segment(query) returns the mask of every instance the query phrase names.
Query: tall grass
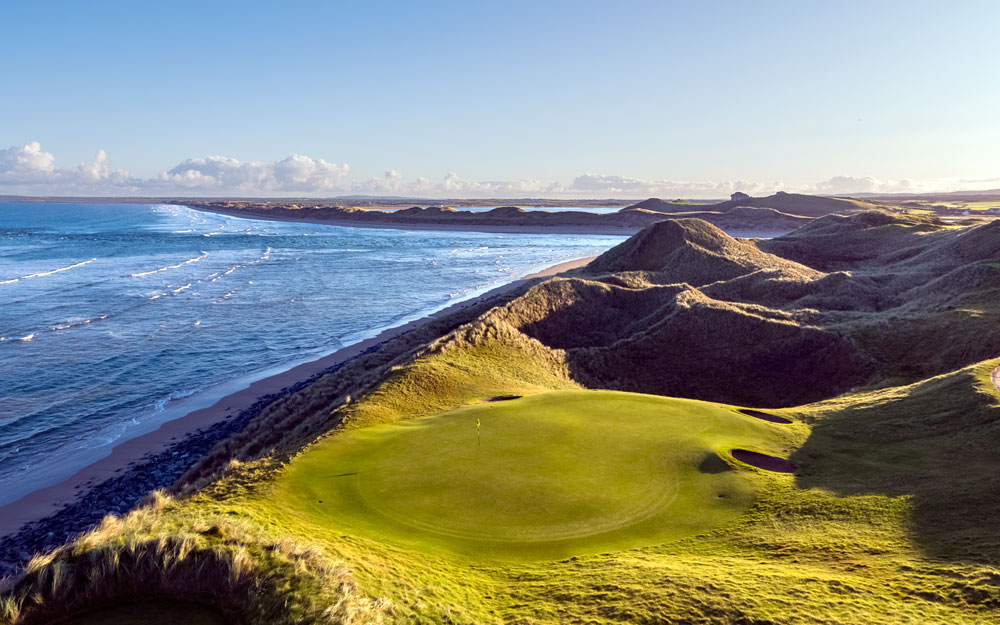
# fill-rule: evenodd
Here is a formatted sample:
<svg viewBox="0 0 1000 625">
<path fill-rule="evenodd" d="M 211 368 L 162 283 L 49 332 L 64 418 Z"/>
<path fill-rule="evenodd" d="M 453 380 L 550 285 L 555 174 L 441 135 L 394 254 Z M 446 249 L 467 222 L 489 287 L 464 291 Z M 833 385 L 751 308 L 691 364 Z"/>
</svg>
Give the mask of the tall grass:
<svg viewBox="0 0 1000 625">
<path fill-rule="evenodd" d="M 109 514 L 98 526 L 75 541 L 46 554 L 36 555 L 19 576 L 5 581 L 0 590 L 0 622 L 9 625 L 27 625 L 52 622 L 122 603 L 162 599 L 189 602 L 214 607 L 232 624 L 275 625 L 298 623 L 341 624 L 380 622 L 389 607 L 358 595 L 351 572 L 323 556 L 316 548 L 306 548 L 288 539 L 270 540 L 261 537 L 249 524 L 234 519 L 214 518 L 179 527 L 167 526 L 160 512 L 170 506 L 170 499 L 159 493 L 149 505 L 120 518 Z"/>
</svg>

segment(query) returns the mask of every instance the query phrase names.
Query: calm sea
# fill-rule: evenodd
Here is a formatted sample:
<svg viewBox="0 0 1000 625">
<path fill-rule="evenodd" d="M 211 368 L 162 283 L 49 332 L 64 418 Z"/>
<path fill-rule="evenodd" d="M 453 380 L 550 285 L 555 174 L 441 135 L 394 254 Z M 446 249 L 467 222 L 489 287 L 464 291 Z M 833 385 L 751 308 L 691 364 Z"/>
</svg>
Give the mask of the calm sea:
<svg viewBox="0 0 1000 625">
<path fill-rule="evenodd" d="M 165 205 L 0 204 L 0 506 L 38 487 L 64 479 L 91 459 L 86 452 L 151 429 L 164 419 L 176 416 L 186 397 L 209 396 L 213 388 L 257 378 L 278 368 L 318 357 L 384 329 L 561 261 L 597 254 L 624 239 L 614 236 L 502 234 L 384 230 L 246 220 Z"/>
</svg>

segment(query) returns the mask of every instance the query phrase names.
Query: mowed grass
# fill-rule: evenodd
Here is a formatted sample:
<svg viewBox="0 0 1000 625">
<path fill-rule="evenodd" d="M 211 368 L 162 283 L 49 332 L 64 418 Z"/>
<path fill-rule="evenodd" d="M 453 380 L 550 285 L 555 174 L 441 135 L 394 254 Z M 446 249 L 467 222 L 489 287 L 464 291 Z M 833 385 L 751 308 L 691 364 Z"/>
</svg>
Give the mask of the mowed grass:
<svg viewBox="0 0 1000 625">
<path fill-rule="evenodd" d="M 720 404 L 622 392 L 581 390 L 549 392 L 517 399 L 468 406 L 429 417 L 345 431 L 322 440 L 291 461 L 274 482 L 269 500 L 288 511 L 336 534 L 347 532 L 405 547 L 501 560 L 553 559 L 646 546 L 692 536 L 733 521 L 754 502 L 760 483 L 754 479 L 760 471 L 734 461 L 727 453 L 734 447 L 787 456 L 795 426 L 769 423 Z"/>
</svg>

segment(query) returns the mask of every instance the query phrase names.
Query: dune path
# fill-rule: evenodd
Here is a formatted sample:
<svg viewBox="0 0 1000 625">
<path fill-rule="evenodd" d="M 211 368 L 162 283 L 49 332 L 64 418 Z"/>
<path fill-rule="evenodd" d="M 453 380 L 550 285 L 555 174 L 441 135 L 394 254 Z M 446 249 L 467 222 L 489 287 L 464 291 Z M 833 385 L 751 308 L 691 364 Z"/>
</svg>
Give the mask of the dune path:
<svg viewBox="0 0 1000 625">
<path fill-rule="evenodd" d="M 1000 367 L 996 367 L 991 374 L 991 379 L 996 390 L 1000 393 Z"/>
</svg>

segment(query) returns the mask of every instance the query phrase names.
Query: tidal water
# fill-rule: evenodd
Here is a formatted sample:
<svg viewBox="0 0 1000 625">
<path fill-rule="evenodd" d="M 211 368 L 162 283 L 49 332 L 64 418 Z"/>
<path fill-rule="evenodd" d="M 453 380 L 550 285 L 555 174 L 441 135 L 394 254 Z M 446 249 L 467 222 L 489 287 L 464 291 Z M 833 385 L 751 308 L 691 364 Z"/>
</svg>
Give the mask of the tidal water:
<svg viewBox="0 0 1000 625">
<path fill-rule="evenodd" d="M 0 204 L 0 505 L 16 500 L 34 488 L 69 477 L 91 450 L 150 429 L 170 415 L 172 405 L 235 380 L 251 380 L 281 368 L 315 358 L 378 333 L 381 329 L 415 318 L 558 262 L 598 254 L 624 239 L 620 236 L 508 234 L 382 230 L 247 220 L 168 205 Z"/>
</svg>

